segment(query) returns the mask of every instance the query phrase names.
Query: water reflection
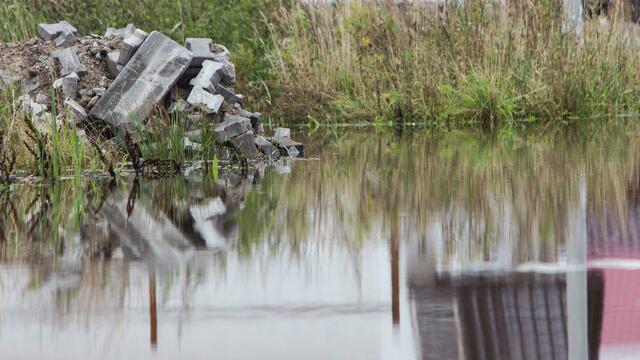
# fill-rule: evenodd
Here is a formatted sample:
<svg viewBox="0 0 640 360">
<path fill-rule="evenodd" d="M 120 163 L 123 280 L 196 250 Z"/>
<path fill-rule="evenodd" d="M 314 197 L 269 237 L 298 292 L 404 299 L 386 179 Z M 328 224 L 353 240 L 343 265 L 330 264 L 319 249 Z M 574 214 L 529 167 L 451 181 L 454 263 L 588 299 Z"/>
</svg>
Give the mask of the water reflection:
<svg viewBox="0 0 640 360">
<path fill-rule="evenodd" d="M 8 357 L 95 358 L 131 357 L 186 358 L 220 358 L 392 359 L 618 359 L 633 356 L 640 348 L 640 293 L 639 230 L 636 226 L 640 191 L 639 148 L 634 137 L 617 134 L 576 142 L 559 142 L 552 138 L 532 140 L 490 140 L 455 134 L 440 138 L 414 133 L 399 141 L 391 135 L 358 132 L 349 134 L 321 133 L 308 138 L 309 154 L 320 159 L 255 167 L 241 173 L 225 172 L 214 182 L 206 169 L 191 171 L 189 176 L 163 180 L 124 179 L 116 183 L 65 183 L 44 187 L 23 187 L 0 195 L 0 352 Z"/>
</svg>

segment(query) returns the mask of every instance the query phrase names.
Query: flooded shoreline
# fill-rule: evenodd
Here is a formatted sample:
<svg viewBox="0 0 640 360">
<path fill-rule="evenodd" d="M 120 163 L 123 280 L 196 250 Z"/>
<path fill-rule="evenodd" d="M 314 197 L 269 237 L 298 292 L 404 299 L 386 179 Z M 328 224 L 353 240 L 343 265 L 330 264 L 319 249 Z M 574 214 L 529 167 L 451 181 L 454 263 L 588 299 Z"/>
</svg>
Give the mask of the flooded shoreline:
<svg viewBox="0 0 640 360">
<path fill-rule="evenodd" d="M 640 347 L 640 332 L 636 326 L 640 253 L 640 232 L 635 225 L 640 185 L 640 147 L 634 136 L 621 136 L 609 142 L 559 143 L 549 140 L 507 143 L 462 136 L 433 139 L 416 135 L 402 138 L 372 133 L 339 135 L 313 135 L 307 142 L 312 161 L 295 161 L 238 173 L 221 173 L 217 181 L 198 173 L 167 179 L 121 179 L 118 183 L 65 181 L 49 187 L 19 187 L 0 195 L 0 299 L 0 352 L 12 358 L 76 358 L 145 357 L 154 358 L 250 358 L 417 359 L 582 358 L 617 359 L 632 356 Z"/>
</svg>

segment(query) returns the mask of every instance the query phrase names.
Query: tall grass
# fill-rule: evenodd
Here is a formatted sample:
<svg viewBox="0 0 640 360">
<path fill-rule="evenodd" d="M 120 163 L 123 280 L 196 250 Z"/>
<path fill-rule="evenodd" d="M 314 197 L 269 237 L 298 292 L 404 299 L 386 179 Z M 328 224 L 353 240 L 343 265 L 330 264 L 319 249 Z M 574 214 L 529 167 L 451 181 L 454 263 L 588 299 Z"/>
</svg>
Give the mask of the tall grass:
<svg viewBox="0 0 640 360">
<path fill-rule="evenodd" d="M 482 1 L 467 2 L 463 5 L 443 4 L 439 6 L 375 4 L 355 1 L 333 4 L 300 4 L 280 10 L 270 27 L 272 49 L 269 54 L 272 73 L 271 88 L 276 109 L 293 121 L 310 116 L 330 122 L 379 121 L 403 121 L 418 122 L 437 127 L 468 127 L 487 129 L 519 126 L 523 124 L 576 123 L 576 119 L 601 114 L 614 115 L 639 112 L 640 106 L 639 87 L 640 83 L 638 51 L 639 37 L 636 25 L 623 22 L 613 12 L 609 20 L 603 18 L 585 19 L 585 32 L 580 36 L 563 31 L 562 10 L 559 2 L 545 0 L 530 2 L 516 0 L 504 5 Z"/>
</svg>

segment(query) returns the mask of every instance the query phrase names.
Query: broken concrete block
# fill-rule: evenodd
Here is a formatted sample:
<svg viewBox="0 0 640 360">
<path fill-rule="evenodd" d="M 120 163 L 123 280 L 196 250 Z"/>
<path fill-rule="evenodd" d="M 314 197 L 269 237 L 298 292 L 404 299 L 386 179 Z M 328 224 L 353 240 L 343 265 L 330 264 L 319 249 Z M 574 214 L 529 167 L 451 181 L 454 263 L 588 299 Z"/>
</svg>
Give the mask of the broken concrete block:
<svg viewBox="0 0 640 360">
<path fill-rule="evenodd" d="M 104 38 L 109 38 L 116 37 L 118 36 L 123 38 L 123 39 L 129 36 L 135 32 L 136 28 L 133 24 L 129 24 L 124 28 L 120 28 L 108 27 L 104 35 Z"/>
<path fill-rule="evenodd" d="M 243 102 L 243 98 L 240 94 L 240 96 L 236 95 L 234 89 L 232 88 L 227 88 L 222 85 L 218 84 L 216 88 L 216 93 L 223 96 L 225 100 L 231 104 L 239 104 L 242 106 Z"/>
<path fill-rule="evenodd" d="M 223 70 L 224 64 L 215 61 L 205 60 L 202 65 L 202 69 L 201 70 L 196 77 L 191 80 L 190 84 L 195 87 L 199 87 L 205 89 L 211 93 L 215 93 L 216 87 L 219 83 L 223 76 Z"/>
<path fill-rule="evenodd" d="M 270 159 L 274 159 L 278 157 L 280 153 L 277 147 L 275 146 L 263 136 L 258 135 L 255 138 L 254 142 L 257 147 L 266 157 Z"/>
<path fill-rule="evenodd" d="M 112 78 L 115 78 L 119 74 L 123 67 L 122 65 L 118 64 L 119 54 L 120 54 L 119 50 L 114 52 L 108 53 L 106 61 L 107 63 L 107 67 Z"/>
<path fill-rule="evenodd" d="M 173 114 L 174 113 L 182 113 L 188 110 L 191 106 L 188 102 L 182 99 L 177 99 L 179 100 L 174 101 L 169 108 L 169 113 Z"/>
<path fill-rule="evenodd" d="M 286 150 L 286 152 L 281 155 L 295 157 L 304 156 L 304 145 L 291 139 L 287 137 L 280 138 L 273 138 L 274 143 L 278 144 L 281 148 Z"/>
<path fill-rule="evenodd" d="M 145 40 L 148 35 L 147 33 L 139 29 L 135 29 L 134 33 L 124 39 L 122 45 L 121 51 L 119 53 L 118 64 L 122 65 L 126 65 L 127 63 Z"/>
<path fill-rule="evenodd" d="M 191 88 L 190 82 L 199 74 L 202 69 L 202 67 L 189 67 L 181 77 L 179 80 L 177 85 L 182 88 Z"/>
<path fill-rule="evenodd" d="M 53 86 L 55 90 L 61 89 L 63 83 L 63 79 L 65 78 L 59 78 L 53 82 Z"/>
<path fill-rule="evenodd" d="M 225 46 L 218 44 L 214 44 L 210 46 L 211 49 L 214 54 L 215 61 L 217 61 L 223 63 L 232 62 L 231 55 L 229 51 Z"/>
<path fill-rule="evenodd" d="M 65 108 L 75 121 L 77 123 L 83 122 L 87 120 L 87 114 L 84 108 L 79 104 L 75 101 L 69 98 L 64 101 Z"/>
<path fill-rule="evenodd" d="M 188 97 L 187 102 L 192 105 L 199 108 L 208 114 L 217 113 L 225 99 L 220 95 L 213 95 L 200 87 L 194 87 Z"/>
<path fill-rule="evenodd" d="M 36 102 L 27 94 L 17 98 L 21 102 L 23 111 L 31 113 L 32 118 L 42 114 L 47 110 L 47 106 L 43 104 L 40 104 Z"/>
<path fill-rule="evenodd" d="M 62 80 L 62 94 L 66 97 L 68 97 L 75 100 L 79 94 L 78 85 L 79 79 L 78 75 L 74 72 L 66 76 Z"/>
<path fill-rule="evenodd" d="M 186 38 L 185 43 L 185 47 L 192 52 L 193 56 L 191 67 L 200 67 L 205 60 L 213 60 L 215 55 L 211 52 L 210 48 L 212 40 L 208 38 Z"/>
<path fill-rule="evenodd" d="M 55 24 L 39 24 L 37 30 L 39 38 L 45 41 L 53 40 L 63 33 L 77 35 L 78 30 L 66 21 L 62 21 Z"/>
<path fill-rule="evenodd" d="M 55 38 L 55 43 L 57 47 L 67 47 L 75 45 L 77 43 L 77 39 L 75 34 L 70 32 L 63 32 Z"/>
<path fill-rule="evenodd" d="M 124 29 L 124 33 L 123 38 L 126 38 L 134 34 L 137 29 L 135 25 L 131 23 L 129 23 Z"/>
<path fill-rule="evenodd" d="M 216 126 L 213 133 L 216 141 L 222 144 L 227 142 L 229 139 L 237 136 L 248 131 L 249 131 L 251 124 L 250 119 L 234 115 L 229 114 L 225 114 L 224 121 Z"/>
<path fill-rule="evenodd" d="M 80 63 L 77 54 L 77 50 L 74 46 L 66 49 L 57 50 L 54 55 L 60 67 L 60 75 L 64 77 L 74 72 L 80 76 L 86 75 L 87 71 L 86 67 Z"/>
<path fill-rule="evenodd" d="M 201 143 L 202 139 L 202 131 L 201 129 L 197 129 L 195 130 L 189 131 L 185 133 L 185 136 L 194 142 Z"/>
<path fill-rule="evenodd" d="M 185 151 L 200 152 L 202 149 L 202 145 L 198 143 L 191 141 L 188 137 L 184 137 L 183 140 L 183 147 Z"/>
<path fill-rule="evenodd" d="M 112 27 L 108 27 L 105 32 L 104 37 L 107 38 L 118 36 L 123 36 L 125 28 L 119 29 Z"/>
<path fill-rule="evenodd" d="M 102 87 L 96 87 L 92 89 L 95 95 L 99 96 L 103 96 L 106 91 L 106 88 Z"/>
<path fill-rule="evenodd" d="M 36 76 L 30 78 L 24 79 L 20 82 L 22 92 L 24 93 L 28 93 L 38 89 L 40 85 L 39 78 Z"/>
<path fill-rule="evenodd" d="M 101 98 L 98 96 L 93 96 L 89 101 L 87 105 L 87 109 L 92 109 L 99 100 Z"/>
<path fill-rule="evenodd" d="M 257 154 L 255 142 L 255 137 L 254 132 L 250 130 L 237 136 L 230 139 L 231 144 L 247 159 L 257 159 Z"/>
<path fill-rule="evenodd" d="M 276 139 L 286 138 L 290 138 L 291 134 L 290 130 L 289 128 L 285 128 L 279 127 L 280 128 L 276 128 L 273 138 Z"/>
<path fill-rule="evenodd" d="M 154 31 L 147 38 L 91 111 L 90 117 L 102 120 L 116 127 L 126 126 L 127 123 L 143 121 L 158 103 L 160 103 L 171 90 L 177 81 L 190 64 L 192 56 L 189 51 L 161 33 Z"/>
<path fill-rule="evenodd" d="M 48 96 L 44 94 L 38 94 L 36 97 L 35 101 L 40 104 L 48 104 L 50 101 Z"/>
<path fill-rule="evenodd" d="M 236 82 L 236 75 L 235 64 L 229 62 L 224 64 L 222 68 L 222 82 L 228 85 L 234 85 Z"/>
</svg>

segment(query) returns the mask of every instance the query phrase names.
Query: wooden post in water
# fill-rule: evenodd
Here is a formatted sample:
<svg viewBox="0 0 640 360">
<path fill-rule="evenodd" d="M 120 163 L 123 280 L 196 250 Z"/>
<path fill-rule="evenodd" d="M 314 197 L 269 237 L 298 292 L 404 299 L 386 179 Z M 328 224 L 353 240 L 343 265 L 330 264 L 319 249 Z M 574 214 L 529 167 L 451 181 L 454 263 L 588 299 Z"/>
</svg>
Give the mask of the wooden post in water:
<svg viewBox="0 0 640 360">
<path fill-rule="evenodd" d="M 391 270 L 392 306 L 392 320 L 394 325 L 399 325 L 400 321 L 400 290 L 399 267 L 399 245 L 398 222 L 398 211 L 395 205 L 391 217 L 391 227 L 390 248 Z"/>
<path fill-rule="evenodd" d="M 149 301 L 150 323 L 150 342 L 152 349 L 157 349 L 157 312 L 156 289 L 156 280 L 155 267 L 150 265 L 149 272 Z"/>
</svg>

